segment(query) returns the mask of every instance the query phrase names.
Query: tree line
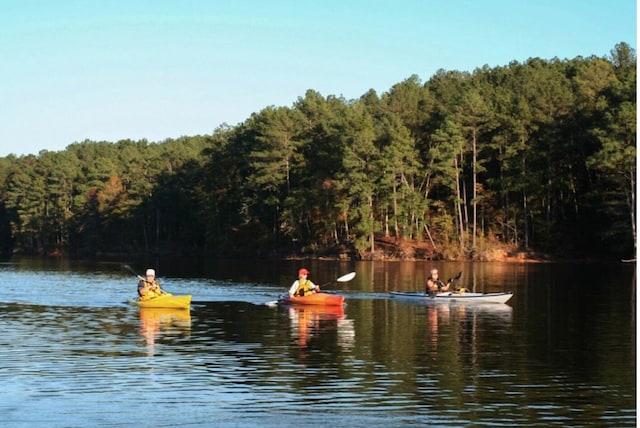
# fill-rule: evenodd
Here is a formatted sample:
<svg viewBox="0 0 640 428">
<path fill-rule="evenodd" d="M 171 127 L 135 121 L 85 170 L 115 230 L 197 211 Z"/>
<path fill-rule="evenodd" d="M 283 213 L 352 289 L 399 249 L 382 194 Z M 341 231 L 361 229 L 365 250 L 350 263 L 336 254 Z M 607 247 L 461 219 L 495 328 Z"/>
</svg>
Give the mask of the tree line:
<svg viewBox="0 0 640 428">
<path fill-rule="evenodd" d="M 364 258 L 376 256 L 391 242 L 399 249 L 407 242 L 423 243 L 427 258 L 481 258 L 494 248 L 531 249 L 562 256 L 585 257 L 595 255 L 621 257 L 635 255 L 636 99 L 636 53 L 627 43 L 619 43 L 607 57 L 579 57 L 568 60 L 535 58 L 492 68 L 487 66 L 468 72 L 439 70 L 425 83 L 415 74 L 379 95 L 372 89 L 354 101 L 309 90 L 289 107 L 268 106 L 236 126 L 222 125 L 208 135 L 189 136 L 157 142 L 124 140 L 116 142 L 86 141 L 70 144 L 66 150 L 0 158 L 0 244 L 3 253 L 92 255 L 108 253 L 167 253 L 224 255 L 351 254 Z"/>
</svg>

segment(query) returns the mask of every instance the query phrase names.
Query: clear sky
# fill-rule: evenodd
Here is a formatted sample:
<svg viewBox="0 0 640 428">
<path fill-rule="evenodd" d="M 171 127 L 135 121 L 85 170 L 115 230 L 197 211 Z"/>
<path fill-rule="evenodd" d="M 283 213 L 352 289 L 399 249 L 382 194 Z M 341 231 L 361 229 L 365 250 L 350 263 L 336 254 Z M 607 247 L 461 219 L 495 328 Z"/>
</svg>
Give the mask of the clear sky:
<svg viewBox="0 0 640 428">
<path fill-rule="evenodd" d="M 617 43 L 624 42 L 637 49 L 636 0 L 197 0 L 0 0 L 0 156 L 56 151 L 84 139 L 115 142 L 122 139 L 158 141 L 183 136 L 210 134 L 223 123 L 234 126 L 268 106 L 290 106 L 309 89 L 354 100 L 373 88 L 380 95 L 415 73 L 425 82 L 439 69 L 469 71 L 486 65 L 494 67 L 534 57 L 568 59 L 580 56 L 608 56 Z"/>
</svg>

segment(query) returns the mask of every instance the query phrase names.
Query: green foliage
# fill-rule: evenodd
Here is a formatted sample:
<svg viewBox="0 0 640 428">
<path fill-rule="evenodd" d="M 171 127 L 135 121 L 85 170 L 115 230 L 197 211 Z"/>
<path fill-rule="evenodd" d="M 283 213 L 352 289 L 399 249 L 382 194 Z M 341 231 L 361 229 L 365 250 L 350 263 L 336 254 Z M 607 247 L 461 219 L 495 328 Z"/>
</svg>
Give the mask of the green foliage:
<svg viewBox="0 0 640 428">
<path fill-rule="evenodd" d="M 164 252 L 230 254 L 274 254 L 352 251 L 365 258 L 378 252 L 376 237 L 429 242 L 436 257 L 468 257 L 489 249 L 490 243 L 543 250 L 569 256 L 597 253 L 619 256 L 635 254 L 636 178 L 636 51 L 620 42 L 608 58 L 534 59 L 493 68 L 486 66 L 471 73 L 440 70 L 423 84 L 415 74 L 379 96 L 372 89 L 353 102 L 309 90 L 290 107 L 267 107 L 236 127 L 222 126 L 209 135 L 187 137 L 155 143 L 126 140 L 110 142 L 85 141 L 69 145 L 64 151 L 0 158 L 0 251 L 6 252 L 93 254 L 104 252 Z"/>
</svg>

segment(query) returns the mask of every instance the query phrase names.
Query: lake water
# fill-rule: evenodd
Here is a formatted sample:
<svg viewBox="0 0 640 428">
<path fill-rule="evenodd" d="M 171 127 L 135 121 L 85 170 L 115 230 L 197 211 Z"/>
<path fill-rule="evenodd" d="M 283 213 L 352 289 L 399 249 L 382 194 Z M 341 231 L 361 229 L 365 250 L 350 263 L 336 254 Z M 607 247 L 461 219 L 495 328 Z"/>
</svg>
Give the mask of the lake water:
<svg viewBox="0 0 640 428">
<path fill-rule="evenodd" d="M 463 272 L 459 285 L 479 292 L 514 291 L 514 297 L 505 305 L 424 305 L 389 298 L 390 290 L 421 290 L 432 263 L 388 262 L 169 260 L 130 264 L 137 272 L 154 266 L 164 287 L 175 294 L 193 294 L 192 310 L 142 310 L 125 302 L 135 295 L 135 277 L 118 262 L 16 259 L 0 265 L 0 321 L 3 331 L 0 341 L 0 425 L 11 427 L 186 427 L 373 426 L 636 427 L 636 265 L 627 264 L 567 264 L 435 263 L 444 278 Z M 311 279 L 322 284 L 354 270 L 358 274 L 351 282 L 329 284 L 323 289 L 346 296 L 344 308 L 271 308 L 263 305 L 288 289 L 300 265 L 311 269 Z"/>
</svg>

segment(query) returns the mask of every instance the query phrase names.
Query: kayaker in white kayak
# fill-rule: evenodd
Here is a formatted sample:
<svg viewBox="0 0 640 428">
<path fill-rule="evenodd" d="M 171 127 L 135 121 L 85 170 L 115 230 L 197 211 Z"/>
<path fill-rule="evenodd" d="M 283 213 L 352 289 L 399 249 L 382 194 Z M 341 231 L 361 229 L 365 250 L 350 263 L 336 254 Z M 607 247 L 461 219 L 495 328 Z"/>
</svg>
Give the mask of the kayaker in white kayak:
<svg viewBox="0 0 640 428">
<path fill-rule="evenodd" d="M 301 268 L 298 272 L 298 279 L 294 281 L 290 288 L 288 292 L 289 297 L 299 296 L 303 296 L 312 294 L 320 292 L 320 287 L 312 282 L 307 278 L 310 272 L 305 268 Z"/>
<path fill-rule="evenodd" d="M 140 301 L 144 301 L 149 300 L 167 293 L 162 290 L 160 285 L 155 276 L 155 269 L 147 269 L 145 278 L 140 280 L 138 284 L 138 292 Z"/>
<path fill-rule="evenodd" d="M 427 278 L 426 285 L 425 293 L 427 294 L 432 293 L 446 291 L 450 291 L 450 283 L 445 284 L 444 282 L 439 279 L 438 273 L 437 269 L 433 268 L 430 272 L 430 276 Z"/>
</svg>

